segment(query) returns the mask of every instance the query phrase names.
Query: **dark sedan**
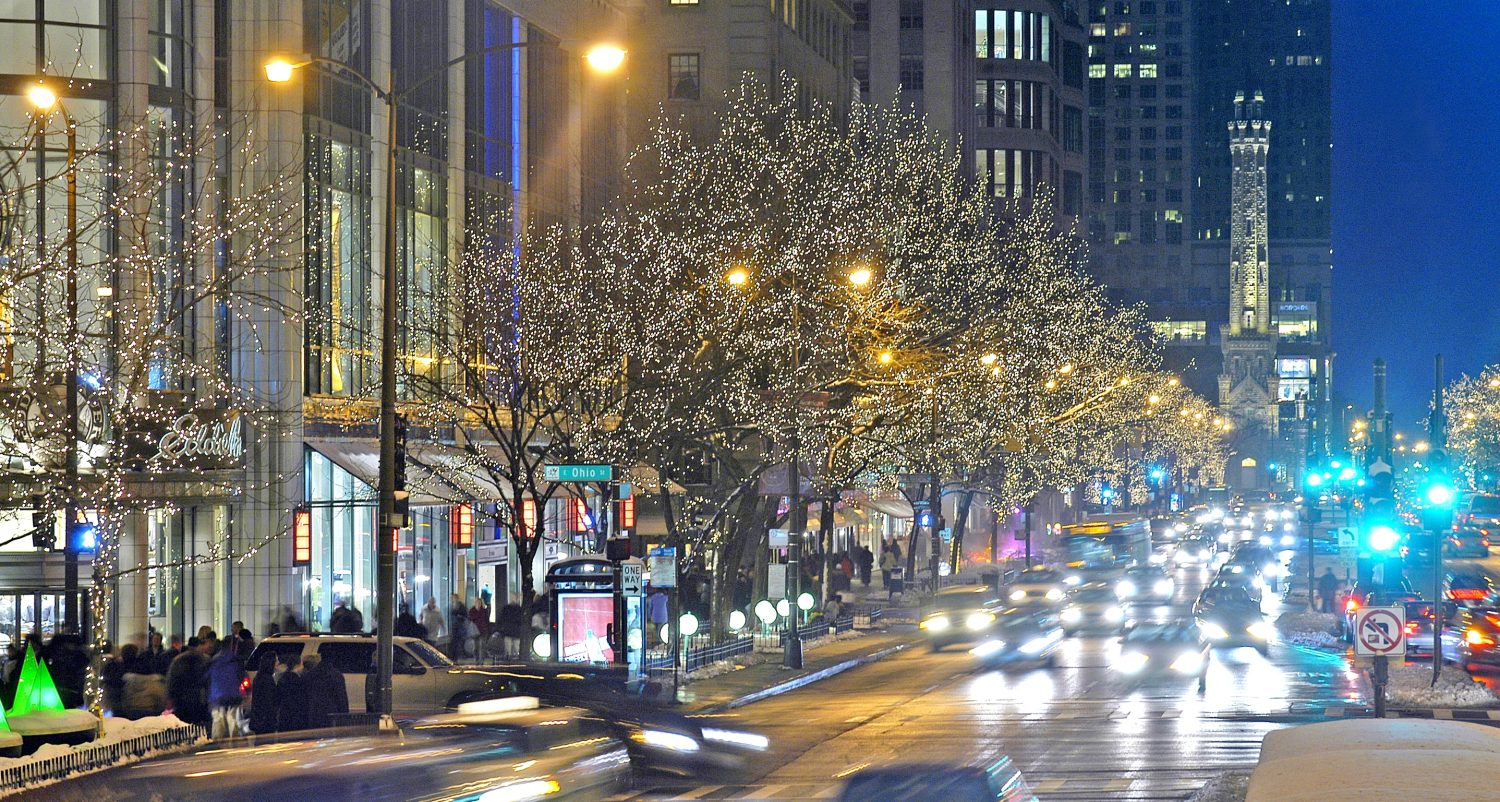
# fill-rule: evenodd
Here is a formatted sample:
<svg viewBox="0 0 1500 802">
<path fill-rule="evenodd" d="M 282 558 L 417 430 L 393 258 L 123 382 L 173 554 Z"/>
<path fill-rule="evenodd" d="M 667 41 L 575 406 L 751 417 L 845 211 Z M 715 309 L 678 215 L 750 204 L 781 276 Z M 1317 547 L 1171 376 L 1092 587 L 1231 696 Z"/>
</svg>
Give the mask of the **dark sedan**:
<svg viewBox="0 0 1500 802">
<path fill-rule="evenodd" d="M 1145 624 L 1134 627 L 1123 637 L 1119 656 L 1114 665 L 1115 670 L 1127 675 L 1155 677 L 1196 677 L 1200 691 L 1205 689 L 1211 648 L 1211 643 L 1197 626 L 1190 622 L 1174 622 L 1159 624 Z"/>
<path fill-rule="evenodd" d="M 1055 662 L 1055 653 L 1065 636 L 1054 612 L 1021 608 L 1010 608 L 999 613 L 988 639 L 975 646 L 970 652 L 982 663 L 988 665 L 1034 663 L 1051 667 Z"/>
</svg>

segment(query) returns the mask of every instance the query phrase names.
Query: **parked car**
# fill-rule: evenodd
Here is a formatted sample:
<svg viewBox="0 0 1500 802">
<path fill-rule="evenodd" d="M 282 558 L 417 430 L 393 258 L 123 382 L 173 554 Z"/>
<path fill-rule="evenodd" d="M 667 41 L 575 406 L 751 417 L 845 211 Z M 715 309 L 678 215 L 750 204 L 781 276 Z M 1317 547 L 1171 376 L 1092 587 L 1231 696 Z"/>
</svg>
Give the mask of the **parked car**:
<svg viewBox="0 0 1500 802">
<path fill-rule="evenodd" d="M 458 666 L 422 639 L 395 636 L 392 678 L 394 713 L 429 713 L 452 708 L 462 702 L 499 696 L 526 694 L 542 697 L 545 702 L 565 702 L 624 691 L 623 676 L 618 669 L 575 664 L 534 664 Z M 255 669 L 262 653 L 293 654 L 299 657 L 315 654 L 343 674 L 349 699 L 356 710 L 362 699 L 370 711 L 376 639 L 374 635 L 288 634 L 269 636 L 257 644 L 246 665 Z"/>
<path fill-rule="evenodd" d="M 1207 672 L 1212 644 L 1194 623 L 1186 621 L 1164 623 L 1142 624 L 1129 629 L 1122 640 L 1120 654 L 1113 667 L 1123 674 L 1156 677 L 1196 677 L 1199 690 L 1205 689 Z"/>
<path fill-rule="evenodd" d="M 918 626 L 925 636 L 931 651 L 939 651 L 947 645 L 984 639 L 992 629 L 1003 606 L 992 589 L 986 585 L 965 585 L 945 588 L 936 593 L 926 607 Z"/>
<path fill-rule="evenodd" d="M 1036 798 L 1012 760 L 1005 755 L 992 762 L 974 765 L 960 765 L 929 763 L 901 763 L 863 769 L 848 777 L 838 798 L 839 802 L 935 802 L 1036 802 Z"/>
</svg>

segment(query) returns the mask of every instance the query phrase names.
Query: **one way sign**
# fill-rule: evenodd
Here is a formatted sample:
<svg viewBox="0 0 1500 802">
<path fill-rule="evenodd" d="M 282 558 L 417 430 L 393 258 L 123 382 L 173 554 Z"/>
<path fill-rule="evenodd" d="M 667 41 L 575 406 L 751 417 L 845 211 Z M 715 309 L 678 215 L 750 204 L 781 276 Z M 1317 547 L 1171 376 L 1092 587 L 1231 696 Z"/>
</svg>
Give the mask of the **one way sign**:
<svg viewBox="0 0 1500 802">
<path fill-rule="evenodd" d="M 1405 656 L 1405 609 L 1401 607 L 1367 607 L 1357 611 L 1355 619 L 1355 654 L 1363 656 Z"/>
</svg>

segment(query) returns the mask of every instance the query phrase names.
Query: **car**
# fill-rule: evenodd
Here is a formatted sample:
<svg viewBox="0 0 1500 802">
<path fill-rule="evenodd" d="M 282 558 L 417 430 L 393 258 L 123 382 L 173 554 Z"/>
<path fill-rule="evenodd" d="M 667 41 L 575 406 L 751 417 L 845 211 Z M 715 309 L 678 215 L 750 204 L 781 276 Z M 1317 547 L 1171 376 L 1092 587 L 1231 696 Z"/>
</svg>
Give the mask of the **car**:
<svg viewBox="0 0 1500 802">
<path fill-rule="evenodd" d="M 1416 526 L 1403 524 L 1404 542 L 1401 548 L 1401 552 L 1405 565 L 1409 567 L 1431 567 L 1433 560 L 1433 545 L 1434 535 Z"/>
<path fill-rule="evenodd" d="M 1252 543 L 1242 543 L 1237 545 L 1224 567 L 1241 566 L 1254 574 L 1260 581 L 1263 587 L 1269 588 L 1273 593 L 1278 591 L 1281 578 L 1287 573 L 1281 559 L 1271 549 Z"/>
<path fill-rule="evenodd" d="M 1128 620 L 1128 615 L 1113 586 L 1101 582 L 1082 585 L 1070 591 L 1059 615 L 1063 629 L 1069 635 L 1085 632 L 1097 632 L 1116 633 L 1122 631 Z"/>
<path fill-rule="evenodd" d="M 1408 580 L 1403 577 L 1395 586 L 1389 588 L 1372 586 L 1362 583 L 1356 583 L 1345 598 L 1343 617 L 1341 621 L 1341 632 L 1344 639 L 1349 642 L 1352 638 L 1355 617 L 1358 609 L 1368 606 L 1395 606 L 1414 601 L 1423 601 L 1421 594 L 1414 589 Z"/>
<path fill-rule="evenodd" d="M 1055 653 L 1062 643 L 1065 633 L 1053 611 L 1014 607 L 1001 611 L 988 637 L 969 651 L 984 666 L 1033 663 L 1050 667 L 1055 664 Z"/>
<path fill-rule="evenodd" d="M 1141 624 L 1128 629 L 1122 640 L 1119 654 L 1113 665 L 1114 669 L 1126 675 L 1154 676 L 1187 676 L 1196 677 L 1199 689 L 1204 691 L 1211 649 L 1211 643 L 1194 623 L 1187 621 Z"/>
<path fill-rule="evenodd" d="M 1204 590 L 1219 588 L 1240 587 L 1246 591 L 1255 604 L 1259 605 L 1263 600 L 1263 592 L 1266 584 L 1259 574 L 1255 572 L 1253 568 L 1240 564 L 1226 564 L 1219 571 Z"/>
<path fill-rule="evenodd" d="M 1443 546 L 1444 554 L 1453 557 L 1488 558 L 1490 554 L 1490 542 L 1488 534 L 1479 529 L 1461 528 L 1449 532 L 1444 539 Z"/>
<path fill-rule="evenodd" d="M 965 585 L 945 588 L 936 593 L 925 608 L 918 626 L 926 638 L 930 649 L 935 652 L 948 645 L 986 638 L 1003 606 L 995 593 L 987 585 Z"/>
<path fill-rule="evenodd" d="M 1453 617 L 1445 622 L 1441 640 L 1443 659 L 1447 662 L 1457 663 L 1471 671 L 1479 668 L 1494 669 L 1500 668 L 1500 608 L 1458 608 Z"/>
<path fill-rule="evenodd" d="M 620 668 L 572 664 L 457 665 L 423 640 L 407 637 L 393 637 L 394 657 L 392 676 L 393 711 L 399 713 L 430 713 L 452 708 L 465 701 L 526 693 L 542 697 L 544 701 L 558 702 L 624 692 L 624 680 Z M 368 679 L 373 675 L 376 640 L 374 635 L 346 634 L 282 634 L 267 637 L 258 643 L 246 663 L 252 677 L 263 653 L 290 654 L 303 658 L 315 654 L 338 670 L 343 676 L 350 700 L 365 700 L 365 710 L 372 710 L 373 683 Z"/>
<path fill-rule="evenodd" d="M 581 708 L 540 706 L 535 698 L 493 700 L 488 706 L 404 725 L 400 736 L 351 732 L 328 738 L 330 731 L 211 743 L 187 753 L 170 754 L 53 783 L 31 798 L 53 802 L 256 799 L 275 800 L 302 799 L 396 802 L 415 799 L 480 800 L 570 800 L 577 802 L 607 798 L 629 784 L 632 769 L 627 748 L 598 716 Z"/>
<path fill-rule="evenodd" d="M 1454 520 L 1462 527 L 1480 530 L 1486 536 L 1500 532 L 1500 495 L 1488 494 L 1476 494 L 1460 505 Z"/>
<path fill-rule="evenodd" d="M 1406 624 L 1405 628 L 1406 656 L 1415 658 L 1432 657 L 1435 646 L 1435 640 L 1433 636 L 1434 614 L 1434 604 L 1428 601 L 1404 602 Z M 1448 601 L 1443 604 L 1444 623 L 1454 620 L 1457 614 L 1457 606 Z"/>
<path fill-rule="evenodd" d="M 1035 566 L 1020 572 L 1012 583 L 1006 588 L 1005 599 L 1012 604 L 1035 604 L 1051 606 L 1061 605 L 1067 590 L 1066 576 L 1061 572 L 1048 567 Z"/>
<path fill-rule="evenodd" d="M 580 705 L 602 717 L 614 735 L 627 745 L 631 762 L 638 774 L 695 777 L 741 768 L 753 754 L 766 751 L 770 742 L 764 735 L 732 727 L 721 716 L 683 714 L 670 709 L 642 703 L 639 698 L 630 697 L 599 701 L 590 701 Z M 466 704 L 466 708 L 483 704 L 477 702 Z"/>
<path fill-rule="evenodd" d="M 1012 760 L 1005 755 L 990 762 L 975 765 L 928 763 L 897 763 L 862 769 L 848 777 L 837 799 L 842 802 L 935 802 L 1036 802 L 1036 798 Z"/>
<path fill-rule="evenodd" d="M 1117 595 L 1124 601 L 1138 603 L 1171 601 L 1176 585 L 1163 569 L 1152 566 L 1135 566 L 1125 570 L 1122 578 L 1114 584 Z"/>
<path fill-rule="evenodd" d="M 1216 548 L 1214 540 L 1208 537 L 1194 536 L 1181 539 L 1173 557 L 1173 562 L 1178 565 L 1187 566 L 1204 565 L 1210 562 L 1214 555 Z"/>
<path fill-rule="evenodd" d="M 1222 602 L 1195 606 L 1194 615 L 1199 630 L 1212 647 L 1251 646 L 1263 654 L 1267 654 L 1269 642 L 1274 634 L 1274 627 L 1266 621 L 1258 606 L 1249 604 Z"/>
<path fill-rule="evenodd" d="M 1474 572 L 1451 572 L 1445 575 L 1443 585 L 1443 595 L 1445 599 L 1463 607 L 1486 607 L 1495 605 L 1497 601 L 1497 592 L 1492 580 L 1485 574 Z"/>
</svg>

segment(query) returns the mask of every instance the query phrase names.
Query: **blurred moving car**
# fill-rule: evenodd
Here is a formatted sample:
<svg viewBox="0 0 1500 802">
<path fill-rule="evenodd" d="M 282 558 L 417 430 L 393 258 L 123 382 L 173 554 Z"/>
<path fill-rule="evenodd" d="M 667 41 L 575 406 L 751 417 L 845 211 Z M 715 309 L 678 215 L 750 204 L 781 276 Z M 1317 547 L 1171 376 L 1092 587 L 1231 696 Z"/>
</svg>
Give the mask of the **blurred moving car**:
<svg viewBox="0 0 1500 802">
<path fill-rule="evenodd" d="M 1173 558 L 1175 564 L 1184 566 L 1203 565 L 1209 563 L 1214 555 L 1216 546 L 1213 540 L 1208 538 L 1195 536 L 1181 540 Z"/>
<path fill-rule="evenodd" d="M 1211 648 L 1211 643 L 1195 624 L 1185 621 L 1144 624 L 1130 628 L 1122 639 L 1120 653 L 1114 664 L 1116 670 L 1127 675 L 1197 677 L 1199 691 L 1205 689 Z"/>
<path fill-rule="evenodd" d="M 1476 529 L 1488 535 L 1500 532 L 1500 495 L 1488 494 L 1475 494 L 1460 506 L 1454 520 L 1462 527 Z"/>
<path fill-rule="evenodd" d="M 1068 595 L 1060 616 L 1062 628 L 1069 635 L 1085 632 L 1117 633 L 1123 630 L 1128 620 L 1127 612 L 1113 587 L 1109 583 L 1088 583 L 1072 590 Z"/>
<path fill-rule="evenodd" d="M 1266 546 L 1253 542 L 1243 542 L 1236 545 L 1226 565 L 1243 565 L 1254 569 L 1273 593 L 1277 591 L 1280 581 L 1284 574 L 1283 562 L 1276 552 Z"/>
<path fill-rule="evenodd" d="M 1435 620 L 1434 604 L 1429 601 L 1410 601 L 1404 603 L 1406 624 L 1405 635 L 1407 658 L 1432 658 L 1435 646 L 1433 629 Z M 1454 620 L 1457 614 L 1457 606 L 1450 602 L 1444 602 L 1443 611 L 1445 623 Z"/>
<path fill-rule="evenodd" d="M 926 637 L 930 649 L 935 652 L 950 644 L 973 641 L 985 637 L 993 626 L 1003 606 L 991 588 L 985 585 L 965 585 L 945 588 L 937 592 L 926 606 L 918 627 Z"/>
<path fill-rule="evenodd" d="M 1005 591 L 1005 599 L 1012 604 L 1038 604 L 1054 606 L 1059 605 L 1063 600 L 1067 589 L 1066 578 L 1062 572 L 1048 567 L 1034 566 L 1019 573 L 1012 584 Z"/>
<path fill-rule="evenodd" d="M 1443 598 L 1460 606 L 1473 608 L 1494 606 L 1497 599 L 1496 589 L 1492 581 L 1487 575 L 1475 572 L 1456 571 L 1446 574 L 1443 585 Z"/>
<path fill-rule="evenodd" d="M 536 699 L 497 699 L 478 709 L 425 720 L 404 728 L 402 737 L 353 733 L 330 738 L 333 731 L 320 731 L 301 738 L 265 739 L 211 744 L 188 753 L 153 759 L 89 774 L 21 794 L 20 799 L 68 802 L 241 799 L 272 800 L 316 799 L 320 802 L 405 802 L 413 799 L 527 802 L 531 800 L 597 800 L 609 796 L 629 782 L 631 768 L 625 744 L 611 735 L 604 721 L 583 709 L 538 707 Z"/>
<path fill-rule="evenodd" d="M 1246 587 L 1238 585 L 1220 585 L 1214 584 L 1200 594 L 1193 611 L 1200 632 L 1214 647 L 1251 646 L 1264 654 L 1268 651 L 1268 644 L 1274 633 L 1274 627 L 1265 620 L 1258 603 L 1252 600 Z"/>
<path fill-rule="evenodd" d="M 1205 588 L 1205 592 L 1210 591 L 1220 592 L 1230 589 L 1243 589 L 1257 606 L 1263 602 L 1264 580 L 1250 568 L 1243 565 L 1236 565 L 1225 564 Z"/>
<path fill-rule="evenodd" d="M 1000 802 L 1036 802 L 1036 798 L 1010 758 L 1003 756 L 992 763 L 984 765 L 953 765 L 930 763 L 903 763 L 864 769 L 850 776 L 838 798 L 839 802 Z"/>
<path fill-rule="evenodd" d="M 1459 664 L 1468 670 L 1500 668 L 1500 619 L 1500 608 L 1458 608 L 1452 618 L 1445 621 L 1441 639 L 1442 656 L 1445 661 Z"/>
<path fill-rule="evenodd" d="M 1343 637 L 1347 642 L 1352 637 L 1355 615 L 1360 608 L 1368 606 L 1394 606 L 1413 601 L 1423 601 L 1422 596 L 1411 586 L 1410 582 L 1403 577 L 1397 585 L 1388 588 L 1384 587 L 1377 589 L 1365 583 L 1356 583 L 1345 598 L 1341 629 Z"/>
<path fill-rule="evenodd" d="M 734 727 L 722 716 L 687 715 L 668 709 L 646 705 L 635 699 L 616 699 L 586 703 L 588 709 L 597 714 L 608 724 L 612 734 L 626 744 L 632 765 L 638 773 L 694 777 L 743 766 L 749 756 L 769 749 L 770 741 L 764 735 Z"/>
<path fill-rule="evenodd" d="M 1129 602 L 1141 603 L 1154 601 L 1161 602 L 1171 601 L 1176 585 L 1163 569 L 1152 566 L 1135 566 L 1125 570 L 1123 577 L 1115 585 L 1116 592 L 1120 599 Z"/>
<path fill-rule="evenodd" d="M 1444 554 L 1453 557 L 1488 558 L 1490 554 L 1490 540 L 1485 531 L 1478 529 L 1465 528 L 1452 531 L 1446 535 L 1443 545 Z"/>
<path fill-rule="evenodd" d="M 987 666 L 1022 663 L 1035 663 L 1050 667 L 1055 665 L 1055 653 L 1064 639 L 1064 632 L 1054 611 L 1014 607 L 1001 611 L 987 638 L 969 651 L 980 663 Z"/>
</svg>

